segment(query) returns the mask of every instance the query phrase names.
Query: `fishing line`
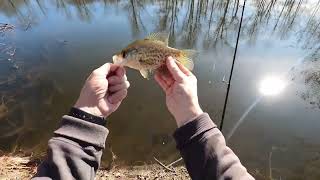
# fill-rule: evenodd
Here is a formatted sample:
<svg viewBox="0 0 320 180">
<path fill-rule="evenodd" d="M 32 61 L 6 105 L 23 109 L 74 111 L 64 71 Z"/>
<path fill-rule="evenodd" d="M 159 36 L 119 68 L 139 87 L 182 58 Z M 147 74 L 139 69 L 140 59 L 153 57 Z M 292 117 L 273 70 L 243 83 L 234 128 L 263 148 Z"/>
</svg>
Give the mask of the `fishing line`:
<svg viewBox="0 0 320 180">
<path fill-rule="evenodd" d="M 241 17 L 240 21 L 239 28 L 237 36 L 236 44 L 234 53 L 233 58 L 230 74 L 228 82 L 227 90 L 225 98 L 223 110 L 222 115 L 222 117 L 219 129 L 222 131 L 224 121 L 226 110 L 229 94 L 230 89 L 231 85 L 231 83 L 234 67 L 236 56 L 239 40 L 240 35 L 241 31 L 243 17 L 245 8 L 246 0 L 244 0 L 244 4 L 243 5 Z"/>
</svg>

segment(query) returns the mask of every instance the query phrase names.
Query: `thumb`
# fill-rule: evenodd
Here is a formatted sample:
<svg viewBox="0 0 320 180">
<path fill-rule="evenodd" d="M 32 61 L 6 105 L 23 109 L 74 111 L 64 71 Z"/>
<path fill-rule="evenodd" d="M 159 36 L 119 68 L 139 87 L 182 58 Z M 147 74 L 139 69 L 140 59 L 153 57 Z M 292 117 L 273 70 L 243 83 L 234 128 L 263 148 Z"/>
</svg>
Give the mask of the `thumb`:
<svg viewBox="0 0 320 180">
<path fill-rule="evenodd" d="M 172 57 L 168 57 L 167 62 L 166 60 L 167 67 L 172 76 L 173 76 L 174 80 L 178 81 L 182 81 L 186 76 L 180 69 L 173 58 Z"/>
<path fill-rule="evenodd" d="M 102 75 L 106 76 L 108 75 L 110 70 L 110 65 L 111 67 L 110 63 L 105 63 L 105 64 L 101 66 L 93 71 L 93 75 Z"/>
</svg>

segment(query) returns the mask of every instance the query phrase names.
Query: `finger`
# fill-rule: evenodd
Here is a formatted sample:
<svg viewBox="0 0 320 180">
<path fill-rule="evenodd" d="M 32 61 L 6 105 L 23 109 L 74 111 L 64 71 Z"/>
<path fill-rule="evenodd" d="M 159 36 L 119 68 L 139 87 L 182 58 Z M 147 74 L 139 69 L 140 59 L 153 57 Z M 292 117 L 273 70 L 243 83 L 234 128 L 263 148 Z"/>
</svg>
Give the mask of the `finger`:
<svg viewBox="0 0 320 180">
<path fill-rule="evenodd" d="M 156 70 L 156 74 L 157 72 L 158 74 L 161 78 L 162 79 L 163 79 L 168 86 L 171 86 L 174 82 L 174 80 L 171 74 L 166 66 L 162 66 Z"/>
<path fill-rule="evenodd" d="M 127 78 L 126 73 L 122 78 L 123 81 L 127 81 Z"/>
<path fill-rule="evenodd" d="M 100 67 L 96 69 L 91 73 L 94 75 L 102 75 L 107 76 L 109 74 L 110 68 L 110 63 L 106 63 Z"/>
<path fill-rule="evenodd" d="M 161 78 L 159 73 L 156 73 L 154 77 L 156 81 L 165 92 L 166 92 L 166 91 L 169 87 L 163 79 Z"/>
<path fill-rule="evenodd" d="M 193 75 L 193 73 L 183 65 L 179 62 L 177 62 L 177 64 L 180 69 L 185 75 L 189 76 Z"/>
<path fill-rule="evenodd" d="M 121 77 L 123 81 L 127 81 L 126 71 L 124 67 L 119 67 L 116 74 L 120 77 Z"/>
<path fill-rule="evenodd" d="M 123 67 L 118 67 L 118 69 L 116 71 L 116 75 L 120 77 L 126 76 L 125 75 L 125 68 Z"/>
<path fill-rule="evenodd" d="M 172 76 L 173 76 L 174 80 L 178 81 L 182 81 L 185 76 L 185 75 L 180 69 L 173 58 L 172 57 L 168 57 L 167 61 L 166 62 L 168 69 Z"/>
<path fill-rule="evenodd" d="M 107 100 L 112 104 L 116 104 L 122 101 L 127 95 L 127 89 L 123 89 L 119 91 L 118 91 L 115 93 L 109 96 L 108 96 Z"/>
<path fill-rule="evenodd" d="M 112 64 L 110 64 L 110 71 L 107 77 L 108 77 L 116 75 L 122 77 L 125 75 L 125 68 L 118 65 Z"/>
<path fill-rule="evenodd" d="M 169 73 L 170 74 L 165 74 L 159 73 L 160 78 L 165 81 L 166 84 L 170 87 L 174 82 L 174 80 L 171 74 Z"/>
<path fill-rule="evenodd" d="M 124 89 L 128 89 L 130 87 L 130 83 L 127 81 L 123 82 L 123 83 L 111 86 L 108 87 L 109 92 L 113 93 L 120 90 Z"/>
<path fill-rule="evenodd" d="M 110 85 L 114 85 L 124 83 L 122 82 L 127 81 L 122 78 L 115 75 L 112 76 L 108 77 L 107 79 Z"/>
<path fill-rule="evenodd" d="M 113 72 L 117 70 L 120 66 L 115 64 L 110 64 L 110 71 Z"/>
</svg>

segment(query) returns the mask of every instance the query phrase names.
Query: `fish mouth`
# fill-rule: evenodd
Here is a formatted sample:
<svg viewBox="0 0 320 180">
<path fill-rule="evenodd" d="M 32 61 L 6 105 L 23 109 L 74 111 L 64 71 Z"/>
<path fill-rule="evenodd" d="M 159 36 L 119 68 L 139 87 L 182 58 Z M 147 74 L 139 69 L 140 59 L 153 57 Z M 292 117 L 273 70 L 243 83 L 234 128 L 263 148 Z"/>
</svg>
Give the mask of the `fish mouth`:
<svg viewBox="0 0 320 180">
<path fill-rule="evenodd" d="M 123 58 L 118 56 L 119 55 L 115 55 L 111 58 L 113 59 L 113 63 L 117 65 L 123 66 L 125 61 L 124 60 Z"/>
</svg>

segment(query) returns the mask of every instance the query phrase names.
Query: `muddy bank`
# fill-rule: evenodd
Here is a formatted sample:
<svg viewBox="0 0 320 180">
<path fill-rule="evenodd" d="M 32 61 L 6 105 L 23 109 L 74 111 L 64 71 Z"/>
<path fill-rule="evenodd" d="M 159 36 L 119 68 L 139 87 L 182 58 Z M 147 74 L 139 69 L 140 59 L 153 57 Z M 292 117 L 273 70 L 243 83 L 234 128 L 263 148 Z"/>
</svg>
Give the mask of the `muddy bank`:
<svg viewBox="0 0 320 180">
<path fill-rule="evenodd" d="M 99 180 L 128 179 L 132 179 L 145 180 L 150 179 L 154 180 L 158 179 L 165 180 L 181 180 L 190 179 L 188 174 L 186 168 L 183 166 L 174 167 L 174 172 L 168 171 L 164 169 L 164 168 L 157 164 L 148 164 L 150 165 L 132 166 L 116 166 L 110 170 L 100 169 L 97 174 L 96 179 Z M 31 157 L 9 156 L 5 155 L 0 157 L 0 180 L 25 179 L 30 179 L 36 172 L 37 166 L 39 163 L 39 161 L 35 161 L 29 158 Z"/>
</svg>

